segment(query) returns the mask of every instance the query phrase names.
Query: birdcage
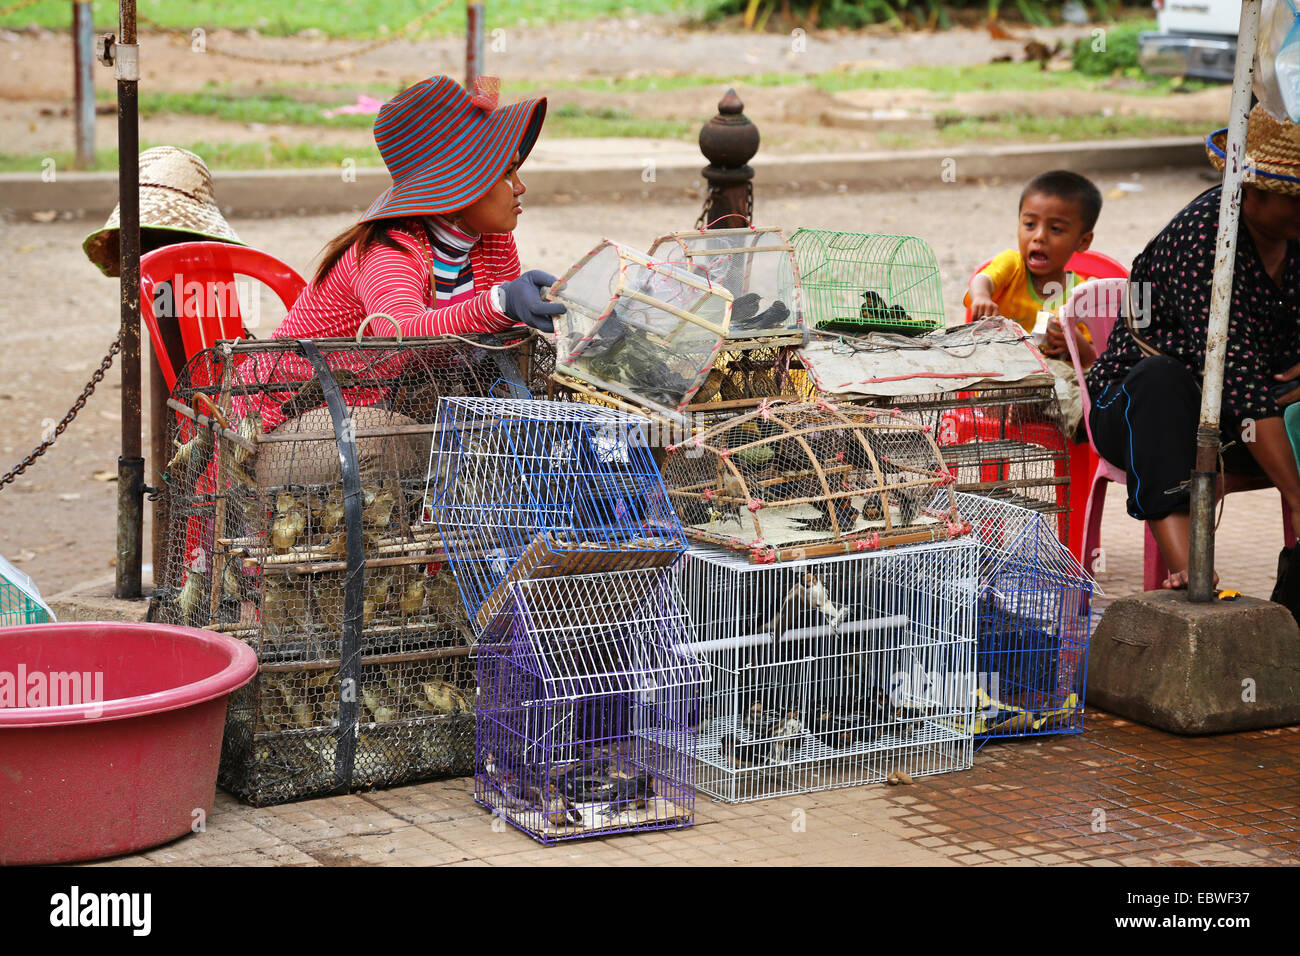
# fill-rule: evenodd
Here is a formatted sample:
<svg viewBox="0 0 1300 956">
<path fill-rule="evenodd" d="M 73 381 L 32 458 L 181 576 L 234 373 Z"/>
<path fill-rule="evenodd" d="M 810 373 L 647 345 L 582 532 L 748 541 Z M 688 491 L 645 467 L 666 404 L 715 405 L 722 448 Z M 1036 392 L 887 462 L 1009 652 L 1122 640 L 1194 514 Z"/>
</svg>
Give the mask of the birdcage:
<svg viewBox="0 0 1300 956">
<path fill-rule="evenodd" d="M 672 233 L 658 238 L 649 250 L 649 258 L 678 265 L 712 285 L 721 285 L 733 296 L 733 304 L 725 349 L 732 350 L 753 344 L 768 348 L 785 344 L 799 346 L 807 341 L 798 272 L 791 245 L 781 230 L 773 227 L 749 227 Z"/>
<path fill-rule="evenodd" d="M 972 724 L 977 739 L 1082 732 L 1091 605 L 1095 582 L 1057 538 L 1051 522 L 1039 513 L 1002 501 L 965 493 L 958 494 L 959 508 L 981 544 L 979 571 L 976 709 Z"/>
<path fill-rule="evenodd" d="M 155 619 L 217 630 L 244 640 L 259 653 L 259 675 L 230 701 L 220 773 L 221 784 L 249 802 L 266 805 L 309 796 L 471 771 L 474 685 L 470 656 L 474 640 L 438 536 L 422 519 L 423 494 L 439 396 L 523 392 L 514 353 L 468 345 L 461 340 L 363 340 L 241 342 L 200 353 L 184 369 L 168 402 L 176 455 L 161 469 L 170 515 L 167 571 L 161 582 Z"/>
<path fill-rule="evenodd" d="M 566 305 L 566 313 L 556 318 L 556 375 L 580 388 L 595 389 L 676 420 L 704 382 L 727 338 L 733 312 L 733 298 L 727 289 L 678 265 L 657 261 L 620 243 L 604 240 L 551 287 L 549 297 Z"/>
<path fill-rule="evenodd" d="M 700 686 L 708 680 L 705 665 L 686 648 L 690 637 L 684 606 L 671 572 L 660 567 L 518 581 L 509 584 L 508 628 L 483 639 L 476 661 L 481 698 L 477 718 L 475 800 L 542 843 L 631 831 L 686 827 L 693 822 L 695 735 L 690 719 L 699 707 Z"/>
<path fill-rule="evenodd" d="M 488 629 L 509 600 L 509 588 L 515 581 L 548 576 L 671 565 L 687 544 L 668 500 L 648 443 L 646 419 L 585 403 L 456 398 L 442 401 L 438 417 L 439 439 L 429 470 L 429 509 L 455 571 L 470 620 L 478 633 Z"/>
<path fill-rule="evenodd" d="M 945 314 L 939 268 L 933 248 L 923 240 L 912 236 L 879 235 L 806 229 L 800 228 L 791 237 L 803 290 L 805 313 L 816 329 L 859 334 L 881 330 L 917 336 L 944 326 Z"/>
<path fill-rule="evenodd" d="M 910 420 L 891 411 L 822 402 L 773 404 L 721 421 L 680 444 L 669 446 L 664 475 L 669 495 L 688 537 L 749 553 L 756 562 L 843 553 L 952 537 L 965 532 L 950 491 L 946 508 L 922 508 L 951 483 L 932 435 Z"/>
<path fill-rule="evenodd" d="M 678 567 L 694 636 L 689 648 L 709 664 L 712 678 L 693 721 L 698 730 L 697 789 L 732 803 L 881 781 L 898 772 L 916 776 L 969 768 L 974 754 L 969 720 L 973 709 L 977 541 L 970 537 L 888 550 L 769 565 L 753 565 L 731 551 L 694 545 Z"/>
<path fill-rule="evenodd" d="M 56 619 L 42 598 L 35 584 L 29 576 L 15 568 L 10 562 L 0 556 L 0 627 L 28 624 L 47 623 Z"/>
<path fill-rule="evenodd" d="M 893 410 L 905 418 L 929 429 L 937 440 L 944 467 L 955 479 L 953 490 L 994 498 L 1052 517 L 1060 541 L 1068 542 L 1070 501 L 1069 453 L 1056 394 L 1049 378 L 1039 376 L 1005 386 L 986 382 L 971 390 L 921 395 L 883 396 L 855 400 L 855 404 Z"/>
</svg>

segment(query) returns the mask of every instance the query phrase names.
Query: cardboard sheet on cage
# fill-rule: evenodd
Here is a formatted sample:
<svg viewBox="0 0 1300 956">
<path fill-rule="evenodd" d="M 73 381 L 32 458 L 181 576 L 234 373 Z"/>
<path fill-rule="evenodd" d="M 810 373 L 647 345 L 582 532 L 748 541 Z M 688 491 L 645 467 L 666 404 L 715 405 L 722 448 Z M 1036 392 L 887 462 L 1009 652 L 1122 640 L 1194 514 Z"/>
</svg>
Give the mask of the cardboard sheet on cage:
<svg viewBox="0 0 1300 956">
<path fill-rule="evenodd" d="M 1052 373 L 1040 353 L 1020 326 L 1007 319 L 996 318 L 938 331 L 914 338 L 888 333 L 815 339 L 800 351 L 803 363 L 823 395 L 863 395 L 886 396 L 921 395 L 966 389 L 979 382 L 1011 383 Z"/>
</svg>

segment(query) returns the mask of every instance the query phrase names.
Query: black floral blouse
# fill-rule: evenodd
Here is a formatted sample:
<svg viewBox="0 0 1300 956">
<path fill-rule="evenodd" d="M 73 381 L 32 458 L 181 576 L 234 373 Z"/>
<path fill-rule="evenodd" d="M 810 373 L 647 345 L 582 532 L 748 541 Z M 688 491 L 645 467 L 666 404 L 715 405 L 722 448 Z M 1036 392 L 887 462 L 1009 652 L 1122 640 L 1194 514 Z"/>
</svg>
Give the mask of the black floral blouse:
<svg viewBox="0 0 1300 956">
<path fill-rule="evenodd" d="M 1300 243 L 1289 241 L 1281 290 L 1266 273 L 1245 223 L 1240 226 L 1226 346 L 1222 412 L 1223 426 L 1238 425 L 1244 420 L 1279 416 L 1282 410 L 1273 396 L 1273 375 L 1300 362 Z M 1133 262 L 1130 299 L 1136 309 L 1149 308 L 1150 324 L 1136 330 L 1146 343 L 1164 355 L 1180 361 L 1200 382 L 1203 373 L 1221 190 L 1219 185 L 1201 194 L 1174 217 Z M 1103 353 L 1087 373 L 1089 395 L 1097 396 L 1110 384 L 1119 382 L 1144 355 L 1125 323 L 1116 322 Z"/>
</svg>

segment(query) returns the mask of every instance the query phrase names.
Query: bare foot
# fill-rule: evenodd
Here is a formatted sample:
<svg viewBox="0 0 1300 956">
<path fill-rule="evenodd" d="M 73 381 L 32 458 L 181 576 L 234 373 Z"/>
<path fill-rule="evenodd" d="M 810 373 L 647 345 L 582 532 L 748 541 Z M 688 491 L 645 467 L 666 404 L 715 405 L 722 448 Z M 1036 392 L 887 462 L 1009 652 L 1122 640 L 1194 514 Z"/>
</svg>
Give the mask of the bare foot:
<svg viewBox="0 0 1300 956">
<path fill-rule="evenodd" d="M 1188 585 L 1188 573 L 1185 569 L 1184 571 L 1170 572 L 1162 582 L 1161 588 L 1179 590 L 1186 589 Z M 1219 581 L 1219 577 L 1216 572 L 1213 576 L 1213 585 L 1217 588 Z"/>
</svg>

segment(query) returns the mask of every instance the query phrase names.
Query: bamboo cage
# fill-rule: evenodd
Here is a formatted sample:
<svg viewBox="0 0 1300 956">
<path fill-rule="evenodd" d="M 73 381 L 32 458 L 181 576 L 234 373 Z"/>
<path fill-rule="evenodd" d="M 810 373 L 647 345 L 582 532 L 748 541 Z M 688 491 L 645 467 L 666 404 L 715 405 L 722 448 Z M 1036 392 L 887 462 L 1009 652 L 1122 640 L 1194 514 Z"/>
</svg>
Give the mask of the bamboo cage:
<svg viewBox="0 0 1300 956">
<path fill-rule="evenodd" d="M 895 412 L 822 402 L 762 405 L 756 410 L 720 421 L 678 445 L 669 445 L 664 475 L 668 493 L 686 534 L 694 539 L 749 553 L 753 561 L 790 560 L 951 538 L 970 530 L 961 522 L 951 490 L 952 475 L 945 469 L 932 433 Z M 925 507 L 937 494 L 948 503 L 943 508 Z"/>
<path fill-rule="evenodd" d="M 423 494 L 440 396 L 525 393 L 518 352 L 485 337 L 482 347 L 451 339 L 225 343 L 196 355 L 181 374 L 169 402 L 175 454 L 160 477 L 171 515 L 167 578 L 160 582 L 156 620 L 218 630 L 247 642 L 259 654 L 259 675 L 230 699 L 219 781 L 238 796 L 259 805 L 473 770 L 474 642 L 439 535 L 424 523 Z"/>
</svg>

